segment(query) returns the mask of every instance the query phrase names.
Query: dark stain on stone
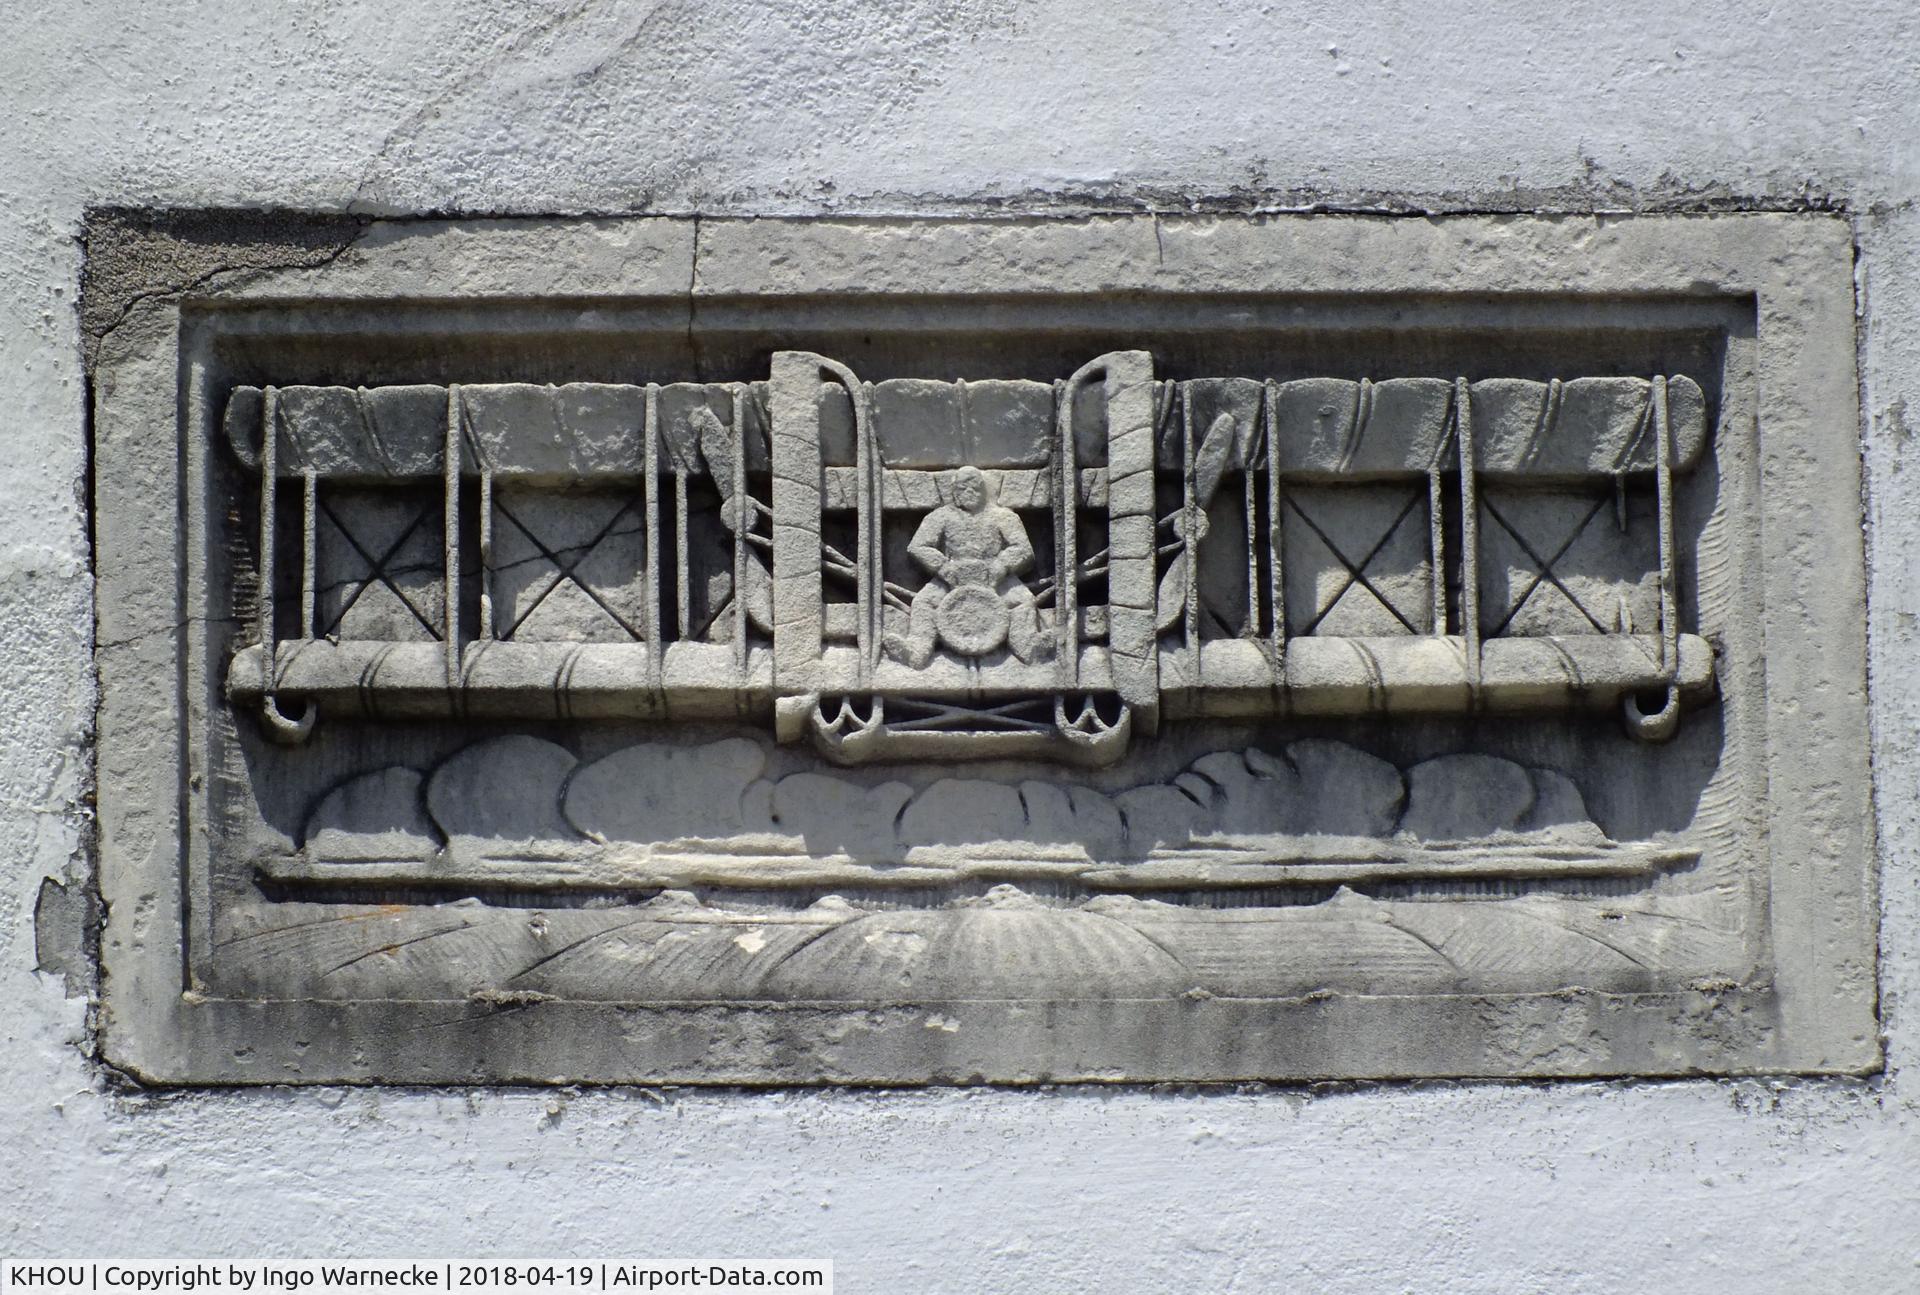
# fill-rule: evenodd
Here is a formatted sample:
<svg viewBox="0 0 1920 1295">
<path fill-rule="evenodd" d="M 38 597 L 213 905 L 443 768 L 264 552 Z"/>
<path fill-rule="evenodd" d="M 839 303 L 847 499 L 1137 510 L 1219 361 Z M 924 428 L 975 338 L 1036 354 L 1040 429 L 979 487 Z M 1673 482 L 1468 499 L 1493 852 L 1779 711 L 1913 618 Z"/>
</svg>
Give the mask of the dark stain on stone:
<svg viewBox="0 0 1920 1295">
<path fill-rule="evenodd" d="M 85 268 L 81 287 L 80 312 L 88 369 L 95 365 L 102 340 L 143 300 L 180 295 L 227 273 L 318 267 L 338 258 L 368 224 L 360 217 L 267 210 L 151 210 L 99 207 L 88 213 L 82 235 Z"/>
</svg>

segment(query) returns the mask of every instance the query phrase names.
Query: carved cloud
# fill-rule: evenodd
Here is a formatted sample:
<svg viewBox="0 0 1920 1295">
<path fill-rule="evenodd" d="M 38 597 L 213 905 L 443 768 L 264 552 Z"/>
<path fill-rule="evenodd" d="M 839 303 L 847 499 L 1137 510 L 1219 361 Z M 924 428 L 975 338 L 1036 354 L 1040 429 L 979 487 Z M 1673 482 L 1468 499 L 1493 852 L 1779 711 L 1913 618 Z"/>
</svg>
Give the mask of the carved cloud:
<svg viewBox="0 0 1920 1295">
<path fill-rule="evenodd" d="M 942 778 L 917 791 L 900 781 L 871 786 L 832 773 L 804 772 L 768 779 L 766 749 L 747 738 L 697 745 L 639 743 L 585 764 L 554 742 L 515 735 L 484 741 L 454 754 L 425 775 L 405 767 L 376 770 L 334 788 L 315 805 L 302 836 L 309 856 L 341 862 L 428 858 L 446 842 L 455 853 L 534 858 L 607 846 L 751 838 L 778 852 L 888 863 L 930 846 L 976 853 L 1005 847 L 1020 853 L 1081 852 L 1094 859 L 1128 859 L 1189 846 L 1310 837 L 1409 838 L 1422 843 L 1462 842 L 1516 835 L 1603 842 L 1575 785 L 1562 774 L 1482 754 L 1446 754 L 1405 770 L 1339 741 L 1300 740 L 1274 753 L 1255 748 L 1202 755 L 1174 778 L 1110 794 L 1072 783 L 1030 780 L 1014 784 L 962 778 Z"/>
</svg>

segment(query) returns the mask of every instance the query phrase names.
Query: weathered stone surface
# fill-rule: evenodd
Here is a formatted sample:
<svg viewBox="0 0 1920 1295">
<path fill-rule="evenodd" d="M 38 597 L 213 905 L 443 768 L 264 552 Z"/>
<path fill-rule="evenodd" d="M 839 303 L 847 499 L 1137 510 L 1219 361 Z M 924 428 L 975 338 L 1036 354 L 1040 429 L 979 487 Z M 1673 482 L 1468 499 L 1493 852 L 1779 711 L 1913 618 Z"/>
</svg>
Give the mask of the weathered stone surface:
<svg viewBox="0 0 1920 1295">
<path fill-rule="evenodd" d="M 867 788 L 829 775 L 798 772 L 772 784 L 767 829 L 800 838 L 809 854 L 845 853 L 858 858 L 888 858 L 894 854 L 901 813 L 913 794 L 911 787 L 894 781 Z"/>
<path fill-rule="evenodd" d="M 635 746 L 606 757 L 580 770 L 566 785 L 565 818 L 581 832 L 600 841 L 660 842 L 686 838 L 718 839 L 739 831 L 742 825 L 741 800 L 747 788 L 764 767 L 764 755 L 759 745 L 741 738 L 701 747 L 679 748 L 651 745 Z"/>
<path fill-rule="evenodd" d="M 900 836 L 908 845 L 949 844 L 1017 840 L 1026 834 L 1027 816 L 1018 788 L 979 780 L 946 779 L 935 783 L 915 797 L 900 818 Z"/>
<path fill-rule="evenodd" d="M 1390 764 L 1343 744 L 1321 740 L 1309 740 L 1290 744 L 1280 760 L 1253 749 L 1246 756 L 1250 771 L 1276 781 L 1292 793 L 1289 799 L 1297 817 L 1281 815 L 1282 821 L 1300 824 L 1298 831 L 1335 835 L 1380 835 L 1393 829 L 1404 795 L 1401 777 Z M 1252 803 L 1262 803 L 1264 795 Z"/>
<path fill-rule="evenodd" d="M 1762 217 L 1671 222 L 1442 221 L 720 222 L 694 268 L 686 222 L 374 226 L 337 267 L 207 289 L 188 328 L 121 328 L 99 385 L 102 779 L 108 1056 L 155 1079 L 682 1080 L 728 1083 L 1127 1080 L 1859 1070 L 1874 1064 L 1852 443 L 1849 245 L 1822 220 Z M 586 322 L 575 297 L 599 266 L 596 291 L 642 303 Z M 409 334 L 418 300 L 457 302 L 430 337 Z"/>
<path fill-rule="evenodd" d="M 578 761 L 572 754 L 556 744 L 528 735 L 493 739 L 467 748 L 438 766 L 425 783 L 425 802 L 428 813 L 456 851 L 505 854 L 537 848 L 543 843 L 575 839 L 578 834 L 561 814 L 560 798 Z"/>
<path fill-rule="evenodd" d="M 440 847 L 439 835 L 426 813 L 424 797 L 425 779 L 416 770 L 394 767 L 355 777 L 328 793 L 315 807 L 307 821 L 301 845 L 321 857 L 337 860 L 426 860 Z"/>
<path fill-rule="evenodd" d="M 780 963 L 767 988 L 803 1000 L 875 997 L 902 1003 L 1028 999 L 1038 986 L 1069 979 L 1094 998 L 1125 994 L 1176 995 L 1192 987 L 1193 976 L 1155 943 L 1124 924 L 1101 915 L 1022 905 L 1011 894 L 997 901 L 950 912 L 883 913 L 866 916 L 829 930 Z"/>
<path fill-rule="evenodd" d="M 1406 807 L 1399 828 L 1419 839 L 1440 841 L 1464 841 L 1517 829 L 1535 806 L 1535 785 L 1527 770 L 1508 761 L 1482 755 L 1467 754 L 1441 757 L 1421 763 L 1408 770 Z"/>
<path fill-rule="evenodd" d="M 1586 806 L 1577 785 L 1566 775 L 1552 770 L 1533 768 L 1528 771 L 1534 784 L 1533 806 L 1519 827 L 1526 831 L 1544 831 L 1579 837 L 1600 835 L 1600 828 L 1589 819 Z"/>
<path fill-rule="evenodd" d="M 645 523 L 628 494 L 504 488 L 495 495 L 491 563 L 485 573 L 490 583 L 493 613 L 492 637 L 519 642 L 593 642 L 630 643 L 644 634 L 646 585 Z"/>
<path fill-rule="evenodd" d="M 1070 781 L 1006 783 L 977 778 L 864 784 L 848 776 L 803 771 L 768 780 L 769 752 L 745 738 L 692 747 L 642 742 L 574 771 L 568 753 L 536 739 L 497 739 L 459 752 L 426 779 L 442 798 L 456 793 L 486 807 L 481 828 L 456 805 L 446 812 L 461 835 L 452 865 L 418 849 L 388 855 L 333 826 L 343 813 L 342 790 L 330 791 L 313 809 L 298 852 L 265 861 L 267 872 L 288 882 L 514 886 L 541 891 L 706 887 L 716 891 L 841 883 L 903 888 L 1012 876 L 1088 895 L 1137 888 L 1164 895 L 1199 887 L 1228 892 L 1282 882 L 1433 881 L 1446 876 L 1645 876 L 1694 862 L 1699 851 L 1647 842 L 1615 842 L 1587 817 L 1577 789 L 1565 775 L 1483 755 L 1452 755 L 1419 762 L 1406 775 L 1386 761 L 1324 738 L 1297 741 L 1275 756 L 1257 748 L 1204 754 L 1167 780 L 1109 792 Z M 400 768 L 349 783 L 383 789 L 396 805 L 422 773 Z M 552 835 L 552 809 L 529 800 L 541 790 L 564 800 L 562 816 L 575 834 Z M 381 871 L 336 865 L 384 858 Z M 559 865 L 544 872 L 529 865 L 536 856 Z M 632 849 L 694 842 L 699 848 Z"/>
</svg>

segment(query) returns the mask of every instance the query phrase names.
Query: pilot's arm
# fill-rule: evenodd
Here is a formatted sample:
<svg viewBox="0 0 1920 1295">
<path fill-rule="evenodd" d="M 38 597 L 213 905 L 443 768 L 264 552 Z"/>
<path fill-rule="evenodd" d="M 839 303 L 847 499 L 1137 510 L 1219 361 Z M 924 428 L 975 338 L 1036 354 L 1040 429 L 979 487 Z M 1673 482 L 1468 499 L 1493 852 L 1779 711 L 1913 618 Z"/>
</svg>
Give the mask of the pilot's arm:
<svg viewBox="0 0 1920 1295">
<path fill-rule="evenodd" d="M 1023 572 L 1033 563 L 1034 553 L 1024 524 L 1013 510 L 1003 507 L 997 507 L 996 527 L 1004 546 L 994 560 L 996 579 Z"/>
<path fill-rule="evenodd" d="M 935 509 L 922 520 L 908 546 L 908 555 L 932 575 L 945 580 L 948 562 L 944 545 L 947 508 L 943 506 Z"/>
</svg>

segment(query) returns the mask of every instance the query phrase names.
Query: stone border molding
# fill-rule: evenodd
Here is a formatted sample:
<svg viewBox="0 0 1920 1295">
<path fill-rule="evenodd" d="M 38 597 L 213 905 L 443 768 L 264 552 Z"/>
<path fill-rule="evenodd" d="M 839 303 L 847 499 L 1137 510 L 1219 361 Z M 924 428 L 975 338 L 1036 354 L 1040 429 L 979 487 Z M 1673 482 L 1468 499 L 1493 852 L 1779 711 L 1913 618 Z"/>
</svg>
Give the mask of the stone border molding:
<svg viewBox="0 0 1920 1295">
<path fill-rule="evenodd" d="M 375 221 L 324 263 L 290 243 L 286 265 L 139 298 L 99 341 L 93 376 L 104 1058 L 145 1082 L 928 1084 L 1871 1072 L 1879 1066 L 1851 244 L 1845 221 L 1815 214 L 1689 216 Z"/>
</svg>

